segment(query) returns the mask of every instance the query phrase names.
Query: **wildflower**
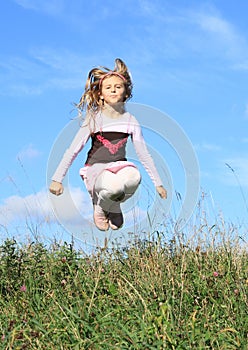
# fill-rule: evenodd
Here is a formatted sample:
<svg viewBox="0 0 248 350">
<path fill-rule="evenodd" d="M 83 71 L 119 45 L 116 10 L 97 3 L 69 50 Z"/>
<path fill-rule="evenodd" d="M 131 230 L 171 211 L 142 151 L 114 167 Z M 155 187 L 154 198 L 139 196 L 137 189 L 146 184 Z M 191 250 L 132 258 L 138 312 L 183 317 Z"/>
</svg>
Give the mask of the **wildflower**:
<svg viewBox="0 0 248 350">
<path fill-rule="evenodd" d="M 67 282 L 64 278 L 61 282 L 61 285 L 64 286 L 68 283 Z"/>
<path fill-rule="evenodd" d="M 239 290 L 238 289 L 234 289 L 234 294 L 237 295 L 239 294 Z"/>
<path fill-rule="evenodd" d="M 5 334 L 2 334 L 1 340 L 4 341 L 5 339 Z"/>
<path fill-rule="evenodd" d="M 213 274 L 214 277 L 218 277 L 219 275 L 220 274 L 216 271 L 214 271 Z"/>
<path fill-rule="evenodd" d="M 66 262 L 67 258 L 65 256 L 61 258 L 61 260 L 64 264 Z"/>
<path fill-rule="evenodd" d="M 21 293 L 22 292 L 26 292 L 27 291 L 27 287 L 24 285 L 23 284 L 20 288 Z"/>
</svg>

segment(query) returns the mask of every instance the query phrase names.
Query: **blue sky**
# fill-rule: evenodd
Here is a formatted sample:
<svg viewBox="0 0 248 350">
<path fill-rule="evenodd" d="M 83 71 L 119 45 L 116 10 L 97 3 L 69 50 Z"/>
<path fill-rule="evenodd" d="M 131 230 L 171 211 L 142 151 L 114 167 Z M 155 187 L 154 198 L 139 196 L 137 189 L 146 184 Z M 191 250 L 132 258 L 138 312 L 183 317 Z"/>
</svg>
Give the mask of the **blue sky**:
<svg viewBox="0 0 248 350">
<path fill-rule="evenodd" d="M 248 26 L 247 20 L 248 4 L 246 0 L 235 1 L 215 0 L 210 1 L 160 0 L 81 1 L 57 0 L 6 0 L 1 4 L 0 24 L 1 50 L 0 54 L 1 154 L 0 185 L 0 226 L 5 234 L 22 236 L 44 224 L 53 222 L 51 210 L 47 196 L 46 172 L 49 155 L 60 133 L 75 115 L 72 104 L 78 101 L 83 91 L 87 73 L 92 67 L 103 65 L 112 68 L 116 57 L 122 58 L 127 64 L 132 74 L 134 85 L 132 102 L 147 105 L 159 110 L 173 118 L 184 131 L 191 142 L 199 162 L 201 188 L 206 195 L 209 211 L 223 215 L 226 221 L 240 224 L 247 229 L 248 199 Z M 70 170 L 70 187 L 77 201 L 87 209 L 90 216 L 89 203 L 83 185 L 76 174 L 78 163 Z M 175 167 L 172 163 L 171 177 L 177 179 Z M 179 178 L 175 183 L 175 190 L 181 186 Z M 156 121 L 155 129 L 159 127 L 159 121 Z M 78 162 L 83 162 L 82 155 Z"/>
</svg>

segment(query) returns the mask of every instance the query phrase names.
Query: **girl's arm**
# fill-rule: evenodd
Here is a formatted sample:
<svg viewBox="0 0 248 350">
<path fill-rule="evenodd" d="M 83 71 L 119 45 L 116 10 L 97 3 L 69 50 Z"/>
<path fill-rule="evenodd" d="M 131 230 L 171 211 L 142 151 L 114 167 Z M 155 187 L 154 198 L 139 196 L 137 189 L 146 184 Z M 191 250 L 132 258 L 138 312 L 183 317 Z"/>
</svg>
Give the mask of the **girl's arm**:
<svg viewBox="0 0 248 350">
<path fill-rule="evenodd" d="M 161 178 L 160 177 L 154 163 L 152 158 L 147 148 L 142 132 L 141 128 L 137 120 L 133 117 L 133 121 L 132 126 L 133 126 L 132 135 L 132 139 L 134 146 L 136 152 L 142 164 L 149 175 L 156 188 L 157 191 L 161 198 L 166 199 L 167 197 L 167 192 L 165 188 L 163 187 Z"/>
<path fill-rule="evenodd" d="M 59 195 L 63 193 L 63 187 L 62 182 L 69 168 L 79 153 L 81 151 L 88 140 L 90 136 L 90 132 L 88 126 L 84 125 L 80 127 L 80 128 L 69 147 L 65 152 L 62 159 L 59 164 L 53 176 L 52 175 L 52 180 L 51 184 L 49 188 L 50 192 L 56 195 Z"/>
</svg>

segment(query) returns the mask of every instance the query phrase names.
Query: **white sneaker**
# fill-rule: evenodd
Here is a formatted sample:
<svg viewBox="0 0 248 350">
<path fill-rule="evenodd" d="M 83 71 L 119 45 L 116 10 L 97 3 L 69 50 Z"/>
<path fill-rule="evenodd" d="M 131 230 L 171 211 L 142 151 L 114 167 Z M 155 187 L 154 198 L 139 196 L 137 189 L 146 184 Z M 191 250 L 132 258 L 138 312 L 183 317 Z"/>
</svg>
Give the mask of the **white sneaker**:
<svg viewBox="0 0 248 350">
<path fill-rule="evenodd" d="M 97 228 L 102 231 L 107 231 L 109 228 L 109 221 L 103 209 L 98 205 L 94 205 L 94 213 L 93 218 L 94 216 L 94 222 Z"/>
</svg>

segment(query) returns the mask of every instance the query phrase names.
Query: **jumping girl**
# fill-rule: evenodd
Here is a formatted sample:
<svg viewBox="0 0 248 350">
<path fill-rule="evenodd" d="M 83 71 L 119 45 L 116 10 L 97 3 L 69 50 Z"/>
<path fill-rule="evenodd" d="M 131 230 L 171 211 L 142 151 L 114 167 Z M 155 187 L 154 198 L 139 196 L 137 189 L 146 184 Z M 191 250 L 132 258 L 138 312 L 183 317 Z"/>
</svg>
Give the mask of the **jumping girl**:
<svg viewBox="0 0 248 350">
<path fill-rule="evenodd" d="M 119 59 L 115 59 L 115 66 L 113 70 L 104 67 L 94 68 L 89 72 L 84 93 L 76 107 L 81 111 L 86 110 L 86 117 L 70 146 L 66 151 L 52 178 L 52 182 L 49 189 L 52 194 L 59 195 L 63 193 L 63 187 L 62 182 L 72 162 L 83 148 L 87 141 L 91 138 L 91 147 L 88 153 L 86 162 L 84 167 L 80 169 L 80 174 L 92 199 L 94 210 L 93 216 L 96 227 L 104 232 L 110 228 L 114 230 L 119 229 L 123 224 L 123 216 L 120 205 L 133 195 L 141 182 L 140 172 L 134 164 L 126 160 L 126 143 L 130 136 L 137 154 L 142 164 L 148 173 L 161 198 L 166 199 L 167 195 L 153 161 L 146 147 L 140 126 L 136 118 L 125 110 L 125 102 L 132 97 L 132 81 L 125 63 Z"/>
</svg>

